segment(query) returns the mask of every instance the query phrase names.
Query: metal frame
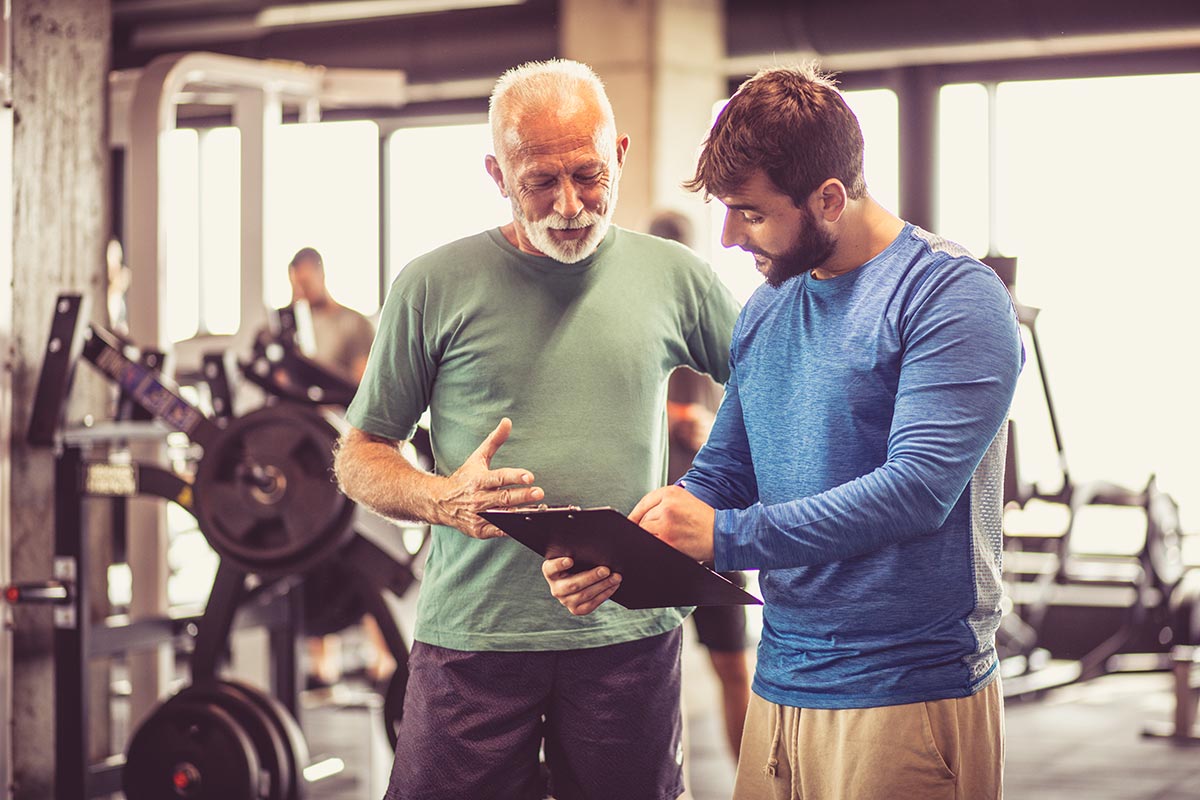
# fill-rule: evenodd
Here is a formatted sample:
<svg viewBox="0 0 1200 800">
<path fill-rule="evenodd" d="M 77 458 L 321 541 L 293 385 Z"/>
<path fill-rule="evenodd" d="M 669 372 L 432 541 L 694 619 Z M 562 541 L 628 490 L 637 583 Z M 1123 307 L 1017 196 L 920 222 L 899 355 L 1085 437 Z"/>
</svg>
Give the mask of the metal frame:
<svg viewBox="0 0 1200 800">
<path fill-rule="evenodd" d="M 13 337 L 13 235 L 12 181 L 13 163 L 13 115 L 9 85 L 11 55 L 9 14 L 10 10 L 9 0 L 0 0 L 0 342 L 11 342 Z M 9 798 L 12 782 L 12 701 L 13 647 L 9 610 L 0 608 L 0 797 Z M 6 450 L 0 457 L 0 583 L 7 583 L 10 579 L 12 533 L 11 502 L 11 453 Z M 12 442 L 12 368 L 0 368 L 0 443 Z"/>
</svg>

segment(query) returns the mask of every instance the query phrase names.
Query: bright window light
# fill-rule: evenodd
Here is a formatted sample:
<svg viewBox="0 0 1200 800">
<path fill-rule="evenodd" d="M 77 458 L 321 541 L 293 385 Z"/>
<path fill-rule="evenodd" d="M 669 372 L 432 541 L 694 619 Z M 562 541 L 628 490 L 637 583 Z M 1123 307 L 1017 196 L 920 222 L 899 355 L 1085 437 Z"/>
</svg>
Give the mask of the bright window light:
<svg viewBox="0 0 1200 800">
<path fill-rule="evenodd" d="M 1200 524 L 1200 483 L 1194 458 L 1200 450 L 1200 425 L 1195 414 L 1194 388 L 1200 381 L 1200 362 L 1196 358 L 1195 298 L 1200 295 L 1200 260 L 1193 240 L 1200 209 L 1200 116 L 1195 113 L 1200 74 L 1008 83 L 997 88 L 998 205 L 996 238 L 1002 253 L 1019 257 L 1018 298 L 1043 310 L 1037 325 L 1072 477 L 1080 481 L 1103 479 L 1137 488 L 1156 472 L 1161 486 L 1179 499 L 1186 528 Z M 1032 379 L 1028 366 L 1023 381 Z"/>
<path fill-rule="evenodd" d="M 200 326 L 203 331 L 214 334 L 232 334 L 237 332 L 240 322 L 241 268 L 240 235 L 240 132 L 237 128 L 227 127 L 207 130 L 199 135 L 201 172 L 199 180 L 200 194 Z"/>
<path fill-rule="evenodd" d="M 942 87 L 939 97 L 937 219 L 936 233 L 961 244 L 976 256 L 986 256 L 989 245 L 989 224 L 988 97 L 986 88 L 979 84 L 959 84 Z"/>
<path fill-rule="evenodd" d="M 264 287 L 267 304 L 278 308 L 292 301 L 286 266 L 301 247 L 312 246 L 322 254 L 329 291 L 338 302 L 369 315 L 378 311 L 379 241 L 379 129 L 372 120 L 284 125 L 275 132 L 269 155 L 265 240 Z"/>
<path fill-rule="evenodd" d="M 199 295 L 200 281 L 200 233 L 199 198 L 200 152 L 196 130 L 178 129 L 164 133 L 161 142 L 163 150 L 160 180 L 164 207 L 165 229 L 166 271 L 165 275 L 166 307 L 163 322 L 167 341 L 176 342 L 195 336 L 200 327 L 200 310 L 196 299 Z"/>
<path fill-rule="evenodd" d="M 898 128 L 898 106 L 896 96 L 891 90 L 850 91 L 843 93 L 848 104 L 858 117 L 865 141 L 864 164 L 865 179 L 872 196 L 883 205 L 893 211 L 897 210 L 899 193 Z M 755 268 L 752 256 L 736 247 L 727 249 L 720 244 L 726 208 L 715 199 L 710 203 L 711 225 L 712 264 L 717 273 L 739 302 L 744 303 L 763 281 Z M 713 115 L 714 120 L 727 101 L 722 101 L 714 106 Z"/>
<path fill-rule="evenodd" d="M 388 138 L 388 217 L 390 280 L 414 258 L 447 243 L 511 221 L 511 208 L 485 170 L 485 157 L 493 151 L 490 129 L 486 123 L 407 128 L 398 130 Z"/>
</svg>

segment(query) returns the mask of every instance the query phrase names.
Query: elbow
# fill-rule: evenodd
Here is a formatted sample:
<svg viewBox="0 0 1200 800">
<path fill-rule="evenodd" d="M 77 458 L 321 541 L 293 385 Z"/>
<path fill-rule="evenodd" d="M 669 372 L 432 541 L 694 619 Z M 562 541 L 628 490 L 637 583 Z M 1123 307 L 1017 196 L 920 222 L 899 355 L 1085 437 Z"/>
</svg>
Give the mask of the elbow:
<svg viewBox="0 0 1200 800">
<path fill-rule="evenodd" d="M 938 530 L 944 525 L 954 505 L 935 500 L 934 498 L 915 511 L 913 518 L 913 528 L 915 533 L 926 533 Z"/>
<path fill-rule="evenodd" d="M 946 499 L 921 481 L 912 490 L 905 505 L 909 510 L 907 527 L 912 534 L 928 533 L 940 529 L 945 523 L 955 505 L 955 501 Z"/>
<path fill-rule="evenodd" d="M 355 484 L 354 478 L 355 474 L 354 464 L 355 458 L 354 453 L 355 447 L 352 441 L 344 435 L 336 445 L 334 451 L 333 472 L 335 480 L 343 494 L 352 499 L 356 499 Z"/>
</svg>

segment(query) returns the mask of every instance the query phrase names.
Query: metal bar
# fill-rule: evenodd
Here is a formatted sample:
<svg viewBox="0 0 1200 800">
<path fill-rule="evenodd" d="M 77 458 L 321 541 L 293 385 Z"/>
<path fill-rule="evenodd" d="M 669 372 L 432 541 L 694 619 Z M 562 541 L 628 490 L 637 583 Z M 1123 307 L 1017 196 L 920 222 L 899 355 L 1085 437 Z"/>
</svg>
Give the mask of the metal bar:
<svg viewBox="0 0 1200 800">
<path fill-rule="evenodd" d="M 269 627 L 270 677 L 270 686 L 272 693 L 288 710 L 295 718 L 299 719 L 300 660 L 297 653 L 303 622 L 303 602 L 297 582 L 288 591 L 277 598 L 276 602 L 282 606 L 283 616 L 282 624 Z"/>
<path fill-rule="evenodd" d="M 85 795 L 88 762 L 87 734 L 89 727 L 87 680 L 87 569 L 82 510 L 83 494 L 80 488 L 82 465 L 80 450 L 68 446 L 57 460 L 55 478 L 55 559 L 57 579 L 74 579 L 75 589 L 71 604 L 54 610 L 55 722 L 55 795 L 58 800 L 77 800 Z M 74 576 L 66 575 L 68 564 L 73 565 Z"/>
<path fill-rule="evenodd" d="M 214 415 L 220 419 L 230 419 L 233 415 L 233 400 L 229 373 L 223 352 L 211 352 L 203 354 L 202 361 L 202 370 L 205 381 L 209 388 Z"/>
<path fill-rule="evenodd" d="M 107 797 L 122 790 L 122 772 L 125 762 L 124 755 L 115 755 L 103 761 L 89 766 L 87 785 L 87 797 Z"/>
<path fill-rule="evenodd" d="M 28 433 L 28 441 L 33 445 L 48 446 L 53 444 L 56 433 L 61 425 L 75 366 L 82 347 L 86 327 L 84 301 L 80 294 L 63 294 L 58 297 L 36 391 Z"/>
<path fill-rule="evenodd" d="M 154 371 L 129 359 L 112 334 L 96 326 L 91 326 L 83 346 L 83 355 L 101 371 L 128 393 L 133 400 L 170 426 L 187 434 L 191 439 L 207 449 L 221 435 L 221 430 L 200 411 L 181 397 L 176 389 Z"/>
<path fill-rule="evenodd" d="M 410 567 L 397 561 L 392 555 L 360 533 L 356 533 L 354 537 L 341 549 L 340 558 L 349 563 L 365 578 L 373 589 L 378 590 L 388 589 L 398 596 L 402 596 L 416 580 Z"/>
<path fill-rule="evenodd" d="M 359 588 L 360 593 L 367 611 L 375 620 L 392 656 L 397 662 L 399 670 L 402 661 L 406 670 L 408 649 L 395 617 L 382 594 L 377 591 L 369 591 Z"/>
<path fill-rule="evenodd" d="M 126 390 L 122 389 L 119 396 L 116 421 L 145 421 L 153 419 L 154 415 L 138 403 Z M 140 353 L 137 363 L 155 372 L 161 372 L 165 359 L 165 353 L 157 350 L 145 350 Z"/>
<path fill-rule="evenodd" d="M 1040 380 L 1042 387 L 1055 444 L 1059 464 L 1063 477 L 1063 490 L 1068 496 L 1072 485 L 1064 446 L 1055 410 L 1045 364 L 1035 326 L 1032 321 L 1027 326 L 1033 346 Z"/>
<path fill-rule="evenodd" d="M 179 641 L 188 635 L 190 625 L 195 625 L 203 618 L 199 615 L 187 617 L 173 618 L 169 617 L 147 618 L 122 622 L 119 618 L 111 619 L 103 625 L 98 625 L 92 628 L 88 651 L 90 656 L 110 656 Z"/>
<path fill-rule="evenodd" d="M 245 573 L 223 561 L 218 568 L 203 617 L 199 621 L 191 663 L 192 680 L 216 679 L 218 663 L 228 641 L 234 616 L 245 593 Z"/>
</svg>

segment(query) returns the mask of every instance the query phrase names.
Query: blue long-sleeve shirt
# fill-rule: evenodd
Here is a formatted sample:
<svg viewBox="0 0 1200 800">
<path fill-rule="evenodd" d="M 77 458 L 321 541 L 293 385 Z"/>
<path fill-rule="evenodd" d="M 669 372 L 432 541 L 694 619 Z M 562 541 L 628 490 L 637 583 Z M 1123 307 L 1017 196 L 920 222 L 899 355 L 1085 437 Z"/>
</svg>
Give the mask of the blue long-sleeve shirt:
<svg viewBox="0 0 1200 800">
<path fill-rule="evenodd" d="M 881 254 L 854 271 L 821 282 L 806 274 L 775 288 L 763 285 L 748 302 L 735 326 L 731 351 L 732 375 L 710 437 L 683 481 L 686 489 L 715 508 L 715 556 L 718 569 L 761 569 L 760 586 L 766 604 L 754 691 L 770 701 L 792 706 L 827 708 L 871 707 L 970 695 L 991 680 L 996 664 L 994 634 L 1000 618 L 1001 502 L 1005 421 L 1024 356 L 1010 296 L 996 274 L 953 244 L 908 224 Z"/>
</svg>

